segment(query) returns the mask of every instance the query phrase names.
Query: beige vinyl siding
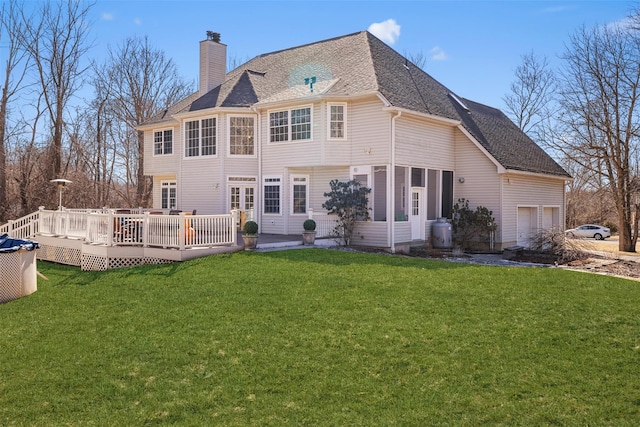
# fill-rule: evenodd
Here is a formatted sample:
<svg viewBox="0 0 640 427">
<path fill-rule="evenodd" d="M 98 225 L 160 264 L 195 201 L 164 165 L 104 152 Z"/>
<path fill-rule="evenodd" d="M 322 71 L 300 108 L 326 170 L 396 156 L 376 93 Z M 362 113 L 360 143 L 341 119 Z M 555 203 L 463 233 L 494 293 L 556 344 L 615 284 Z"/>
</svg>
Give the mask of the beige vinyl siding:
<svg viewBox="0 0 640 427">
<path fill-rule="evenodd" d="M 386 164 L 390 162 L 391 114 L 382 110 L 383 105 L 377 97 L 367 100 L 349 103 L 348 110 L 347 141 L 349 150 L 346 154 L 343 150 L 334 150 L 340 142 L 330 141 L 326 143 L 325 165 L 331 165 Z"/>
<path fill-rule="evenodd" d="M 501 196 L 501 179 L 498 173 L 498 166 L 460 131 L 456 130 L 455 148 L 456 162 L 454 181 L 454 203 L 461 198 L 469 200 L 470 207 L 474 209 L 478 206 L 483 206 L 492 211 L 499 228 L 496 233 L 496 241 L 500 242 L 502 229 Z M 464 183 L 459 182 L 459 178 L 464 178 Z"/>
<path fill-rule="evenodd" d="M 381 222 L 368 221 L 364 222 L 357 222 L 352 243 L 355 246 L 375 247 L 382 248 L 388 248 L 391 246 L 388 240 L 388 231 L 387 222 Z"/>
<path fill-rule="evenodd" d="M 434 121 L 409 117 L 404 115 L 396 120 L 396 164 L 403 164 L 443 170 L 454 170 L 455 160 L 454 139 L 454 132 L 455 128 L 450 125 L 438 123 Z"/>
<path fill-rule="evenodd" d="M 261 146 L 263 162 L 263 173 L 267 175 L 283 173 L 283 168 L 294 166 L 315 166 L 321 164 L 322 146 L 320 139 L 323 134 L 321 116 L 325 111 L 320 103 L 312 104 L 311 140 L 294 141 L 270 142 L 269 117 L 270 113 L 274 111 L 280 111 L 286 108 L 281 108 L 269 110 L 263 110 L 260 115 L 261 118 L 260 137 L 262 141 Z M 295 108 L 309 106 L 309 103 L 301 103 L 287 108 Z"/>
<path fill-rule="evenodd" d="M 343 181 L 349 180 L 349 168 L 330 167 L 332 168 L 293 168 L 287 170 L 283 180 L 282 195 L 282 215 L 268 215 L 266 221 L 265 225 L 270 232 L 278 232 L 286 234 L 297 234 L 303 232 L 302 223 L 308 218 L 308 214 L 291 214 L 291 176 L 308 176 L 308 189 L 309 197 L 307 205 L 307 209 L 313 209 L 314 212 L 321 213 L 327 212 L 321 205 L 327 200 L 323 193 L 331 191 L 329 183 L 333 178 Z"/>
<path fill-rule="evenodd" d="M 412 241 L 411 234 L 411 223 L 408 221 L 395 221 L 394 224 L 395 229 L 394 238 L 394 243 L 404 243 Z"/>
<path fill-rule="evenodd" d="M 196 208 L 199 213 L 206 214 L 219 214 L 226 213 L 226 208 L 224 208 L 222 196 L 225 188 L 225 184 L 224 177 L 221 177 L 219 164 L 221 160 L 212 158 L 208 159 L 190 159 L 184 164 L 178 179 L 178 208 L 187 211 L 191 211 Z"/>
<path fill-rule="evenodd" d="M 563 226 L 565 217 L 564 206 L 564 193 L 565 189 L 564 180 L 530 175 L 509 173 L 502 177 L 503 210 L 501 227 L 504 233 L 501 241 L 503 247 L 515 244 L 517 240 L 517 207 L 537 207 L 537 223 L 538 229 L 542 227 L 543 208 L 555 206 L 560 207 L 560 221 Z"/>
<path fill-rule="evenodd" d="M 163 174 L 161 175 L 157 175 L 153 176 L 153 182 L 152 195 L 153 199 L 152 208 L 155 209 L 162 209 L 161 184 L 162 181 L 172 181 L 176 180 L 176 176 L 171 174 Z M 179 192 L 178 195 L 179 198 Z"/>
<path fill-rule="evenodd" d="M 352 137 L 353 133 L 351 128 L 352 124 L 351 112 L 354 104 L 348 103 L 345 104 L 346 114 L 345 128 L 346 132 L 344 139 L 329 139 L 328 130 L 329 111 L 328 104 L 337 104 L 330 102 L 322 102 L 319 117 L 317 121 L 318 138 L 321 142 L 321 153 L 320 164 L 325 165 L 350 165 L 352 157 Z"/>
<path fill-rule="evenodd" d="M 144 156 L 143 167 L 145 175 L 153 175 L 171 172 L 176 173 L 179 167 L 181 156 L 181 130 L 180 126 L 168 127 L 166 125 L 153 130 L 144 131 Z M 154 155 L 154 131 L 164 129 L 173 128 L 173 154 L 169 155 Z"/>
</svg>

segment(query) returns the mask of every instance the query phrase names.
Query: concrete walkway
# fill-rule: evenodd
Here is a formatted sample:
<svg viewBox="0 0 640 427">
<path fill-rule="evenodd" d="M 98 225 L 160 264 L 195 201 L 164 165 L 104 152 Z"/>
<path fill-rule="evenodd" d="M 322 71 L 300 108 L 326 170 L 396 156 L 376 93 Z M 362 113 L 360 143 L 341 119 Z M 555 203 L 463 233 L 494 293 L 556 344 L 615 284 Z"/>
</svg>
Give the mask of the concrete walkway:
<svg viewBox="0 0 640 427">
<path fill-rule="evenodd" d="M 314 246 L 303 246 L 302 234 L 296 235 L 259 234 L 256 249 L 256 251 L 262 251 L 308 247 L 330 247 L 337 246 L 335 241 L 330 238 L 326 238 L 316 239 Z M 242 233 L 238 232 L 237 243 L 238 247 L 243 247 Z"/>
</svg>

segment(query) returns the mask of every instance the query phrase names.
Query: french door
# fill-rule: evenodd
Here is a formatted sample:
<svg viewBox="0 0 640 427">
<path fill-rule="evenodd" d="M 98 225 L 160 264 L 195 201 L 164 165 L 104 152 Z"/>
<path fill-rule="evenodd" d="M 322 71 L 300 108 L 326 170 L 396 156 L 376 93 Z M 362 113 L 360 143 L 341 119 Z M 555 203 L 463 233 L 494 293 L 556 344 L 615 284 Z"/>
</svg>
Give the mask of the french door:
<svg viewBox="0 0 640 427">
<path fill-rule="evenodd" d="M 231 210 L 239 210 L 240 214 L 239 223 L 239 227 L 242 228 L 245 222 L 249 220 L 255 220 L 254 212 L 255 204 L 256 185 L 230 185 L 229 190 L 230 203 L 229 204 Z"/>
</svg>

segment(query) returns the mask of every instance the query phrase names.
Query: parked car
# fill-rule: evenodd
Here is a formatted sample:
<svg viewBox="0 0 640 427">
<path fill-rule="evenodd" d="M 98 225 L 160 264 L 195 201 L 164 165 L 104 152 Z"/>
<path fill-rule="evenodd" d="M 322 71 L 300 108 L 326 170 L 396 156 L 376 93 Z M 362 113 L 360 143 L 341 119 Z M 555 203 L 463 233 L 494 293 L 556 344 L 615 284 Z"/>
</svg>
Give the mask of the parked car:
<svg viewBox="0 0 640 427">
<path fill-rule="evenodd" d="M 610 229 L 605 227 L 593 224 L 585 224 L 573 229 L 565 230 L 565 234 L 570 237 L 583 238 L 593 238 L 597 240 L 603 240 L 606 238 L 611 237 Z"/>
</svg>

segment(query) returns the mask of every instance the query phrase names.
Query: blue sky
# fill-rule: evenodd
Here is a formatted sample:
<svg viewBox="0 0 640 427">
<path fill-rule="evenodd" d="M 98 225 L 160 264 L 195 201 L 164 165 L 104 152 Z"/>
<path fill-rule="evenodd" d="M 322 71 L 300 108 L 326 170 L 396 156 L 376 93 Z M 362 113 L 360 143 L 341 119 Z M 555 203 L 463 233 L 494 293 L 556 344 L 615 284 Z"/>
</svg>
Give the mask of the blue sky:
<svg viewBox="0 0 640 427">
<path fill-rule="evenodd" d="M 161 49 L 178 64 L 180 74 L 190 81 L 196 81 L 198 74 L 198 46 L 208 30 L 221 33 L 221 42 L 227 45 L 228 56 L 244 61 L 261 54 L 369 29 L 400 53 L 422 53 L 427 59 L 425 70 L 444 85 L 461 96 L 499 108 L 505 107 L 502 99 L 509 90 L 515 68 L 520 64 L 522 55 L 532 51 L 540 55 L 546 55 L 553 65 L 559 64 L 558 57 L 564 50 L 570 35 L 583 25 L 588 27 L 622 21 L 637 2 L 612 0 L 596 1 L 523 1 L 513 0 L 491 1 L 446 1 L 424 0 L 402 1 L 351 0 L 335 1 L 261 1 L 97 0 L 92 15 L 95 46 L 90 54 L 97 59 L 108 45 L 114 46 L 129 36 L 148 36 L 151 44 Z"/>
</svg>

